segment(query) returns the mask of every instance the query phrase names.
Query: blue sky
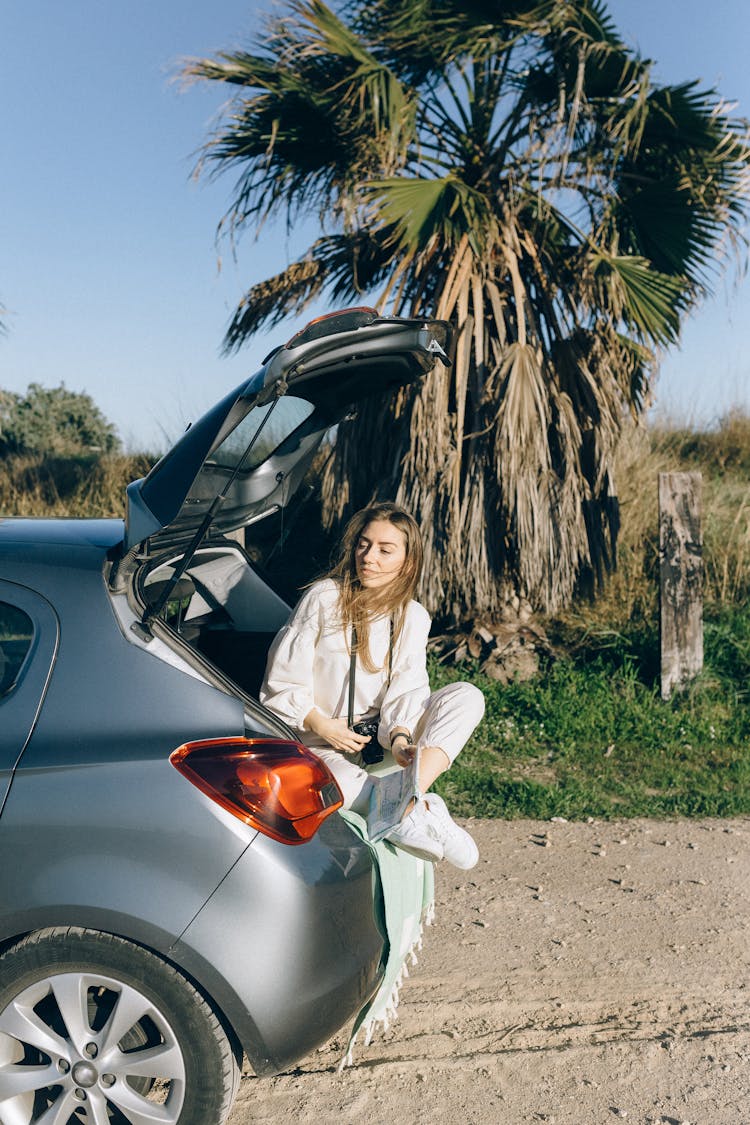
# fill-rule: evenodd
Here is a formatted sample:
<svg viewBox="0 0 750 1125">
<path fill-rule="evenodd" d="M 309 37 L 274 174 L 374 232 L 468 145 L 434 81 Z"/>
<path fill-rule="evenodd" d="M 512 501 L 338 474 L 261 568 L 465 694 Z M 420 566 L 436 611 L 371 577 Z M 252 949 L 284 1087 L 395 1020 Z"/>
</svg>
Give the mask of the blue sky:
<svg viewBox="0 0 750 1125">
<path fill-rule="evenodd" d="M 305 232 L 267 231 L 259 241 L 244 237 L 235 262 L 224 247 L 220 269 L 213 233 L 231 195 L 231 175 L 212 183 L 191 181 L 194 157 L 223 99 L 220 92 L 196 86 L 183 91 L 174 80 L 179 59 L 245 44 L 270 5 L 227 0 L 0 0 L 2 39 L 0 94 L 3 111 L 3 161 L 0 191 L 0 301 L 7 307 L 9 334 L 0 341 L 0 387 L 23 392 L 30 381 L 89 392 L 131 448 L 161 449 L 194 417 L 255 369 L 270 345 L 293 333 L 293 321 L 229 359 L 220 357 L 220 342 L 231 312 L 245 288 L 282 267 L 306 244 Z M 656 79 L 674 81 L 698 78 L 738 105 L 736 112 L 750 117 L 750 76 L 746 62 L 750 38 L 750 5 L 740 0 L 611 0 L 609 8 L 624 38 L 656 62 Z M 750 282 L 730 268 L 711 298 L 686 322 L 680 349 L 664 356 L 657 386 L 657 408 L 685 420 L 708 425 L 736 404 L 750 410 Z"/>
</svg>

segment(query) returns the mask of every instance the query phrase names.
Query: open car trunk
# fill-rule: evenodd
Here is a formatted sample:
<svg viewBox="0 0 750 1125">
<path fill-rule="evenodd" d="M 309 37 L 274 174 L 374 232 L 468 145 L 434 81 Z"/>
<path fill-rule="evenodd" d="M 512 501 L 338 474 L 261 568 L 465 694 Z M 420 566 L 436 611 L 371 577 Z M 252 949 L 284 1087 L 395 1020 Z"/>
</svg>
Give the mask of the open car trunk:
<svg viewBox="0 0 750 1125">
<path fill-rule="evenodd" d="M 272 351 L 259 372 L 229 395 L 190 428 L 144 479 L 129 485 L 125 552 L 116 581 L 128 582 L 140 620 L 135 628 L 147 643 L 156 622 L 164 622 L 250 696 L 257 696 L 270 642 L 287 619 L 290 608 L 254 570 L 244 552 L 223 536 L 285 508 L 305 475 L 326 432 L 365 396 L 399 388 L 429 372 L 437 360 L 448 362 L 449 329 L 445 322 L 381 317 L 372 309 L 353 309 L 315 321 L 285 345 Z"/>
<path fill-rule="evenodd" d="M 218 668 L 246 694 L 257 699 L 264 672 L 268 650 L 275 635 L 287 620 L 291 607 L 258 575 L 241 546 L 226 539 L 211 542 L 197 551 L 163 612 L 164 620 L 179 637 Z M 178 555 L 162 561 L 146 574 L 142 589 L 143 597 L 151 603 L 166 583 L 183 557 Z"/>
</svg>

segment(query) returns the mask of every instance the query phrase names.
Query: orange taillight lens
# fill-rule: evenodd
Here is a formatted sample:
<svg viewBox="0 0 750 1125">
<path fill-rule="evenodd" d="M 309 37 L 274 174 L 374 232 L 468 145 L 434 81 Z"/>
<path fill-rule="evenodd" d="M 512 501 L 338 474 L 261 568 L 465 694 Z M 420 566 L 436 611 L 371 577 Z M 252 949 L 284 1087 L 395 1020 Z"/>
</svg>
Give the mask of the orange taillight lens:
<svg viewBox="0 0 750 1125">
<path fill-rule="evenodd" d="M 301 743 L 276 739 L 231 738 L 187 743 L 173 752 L 169 760 L 190 781 L 209 797 L 235 816 L 274 839 L 288 844 L 300 844 L 311 838 L 325 818 L 343 805 L 343 798 L 333 776 L 325 764 Z"/>
</svg>

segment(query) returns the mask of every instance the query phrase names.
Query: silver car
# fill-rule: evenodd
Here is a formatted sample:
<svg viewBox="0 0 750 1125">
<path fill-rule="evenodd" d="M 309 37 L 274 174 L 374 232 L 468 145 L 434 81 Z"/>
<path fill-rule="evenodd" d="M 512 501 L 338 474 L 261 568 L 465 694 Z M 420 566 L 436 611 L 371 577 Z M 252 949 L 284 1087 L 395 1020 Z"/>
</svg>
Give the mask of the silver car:
<svg viewBox="0 0 750 1125">
<path fill-rule="evenodd" d="M 285 507 L 326 434 L 361 397 L 418 379 L 446 354 L 449 330 L 440 322 L 393 319 L 362 308 L 323 318 L 271 353 L 260 371 L 192 426 L 146 477 L 128 487 L 126 520 L 0 520 L 0 1122 L 4 1125 L 208 1125 L 225 1120 L 235 1094 L 243 1051 L 258 1076 L 279 1072 L 329 1038 L 374 994 L 382 975 L 387 939 L 378 926 L 378 880 L 369 848 L 339 814 L 340 792 L 326 767 L 256 700 L 269 642 L 289 614 L 289 606 L 263 579 L 230 533 Z"/>
</svg>

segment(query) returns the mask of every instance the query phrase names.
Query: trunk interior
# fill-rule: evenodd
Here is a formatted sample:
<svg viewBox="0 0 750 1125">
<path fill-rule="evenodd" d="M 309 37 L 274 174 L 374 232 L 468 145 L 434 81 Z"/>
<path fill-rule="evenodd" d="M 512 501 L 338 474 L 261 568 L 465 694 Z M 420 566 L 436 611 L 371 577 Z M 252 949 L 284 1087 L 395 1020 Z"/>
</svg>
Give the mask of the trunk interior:
<svg viewBox="0 0 750 1125">
<path fill-rule="evenodd" d="M 255 570 L 241 547 L 225 540 L 200 547 L 174 590 L 161 616 L 180 637 L 218 668 L 246 693 L 257 700 L 264 673 L 268 650 L 278 630 L 285 624 L 291 608 Z M 178 555 L 159 564 L 148 572 L 143 582 L 142 597 L 149 604 L 155 601 L 181 559 Z"/>
</svg>

